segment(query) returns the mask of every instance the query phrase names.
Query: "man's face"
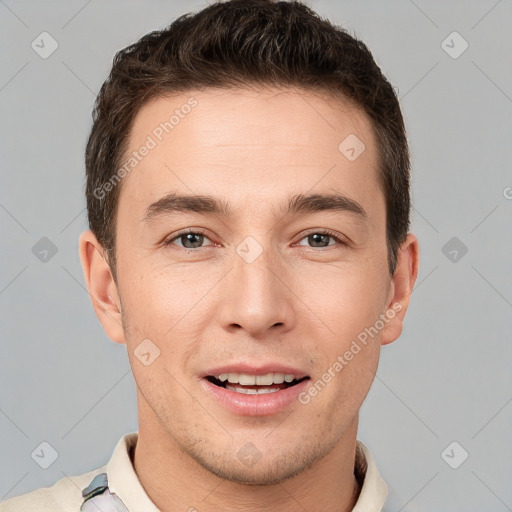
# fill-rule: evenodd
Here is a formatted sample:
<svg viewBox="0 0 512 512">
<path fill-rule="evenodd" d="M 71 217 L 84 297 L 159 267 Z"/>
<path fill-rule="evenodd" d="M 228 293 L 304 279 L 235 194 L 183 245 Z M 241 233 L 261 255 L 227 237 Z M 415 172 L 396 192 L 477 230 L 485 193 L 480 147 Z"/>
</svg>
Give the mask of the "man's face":
<svg viewBox="0 0 512 512">
<path fill-rule="evenodd" d="M 358 109 L 308 92 L 209 89 L 151 101 L 140 110 L 133 124 L 127 156 L 149 142 L 148 135 L 156 143 L 124 179 L 118 205 L 116 245 L 118 286 L 125 341 L 137 386 L 141 429 L 180 449 L 213 473 L 237 482 L 272 483 L 299 473 L 329 453 L 347 432 L 354 432 L 358 412 L 377 370 L 381 332 L 367 337 L 367 344 L 339 369 L 335 364 L 365 329 L 371 328 L 390 305 L 392 286 L 387 265 L 385 199 L 377 177 L 377 150 L 369 119 Z M 208 211 L 180 211 L 170 199 L 171 195 L 208 196 L 230 209 L 230 215 Z M 343 196 L 338 208 L 304 208 L 287 212 L 291 198 L 313 195 Z M 194 97 L 196 106 L 180 110 L 179 120 L 167 134 L 159 125 Z M 214 379 L 228 373 L 244 373 L 239 384 Z M 330 369 L 331 379 L 315 394 L 308 391 Z M 265 385 L 283 378 L 279 374 L 292 375 L 300 383 Z M 242 383 L 266 374 L 252 385 Z M 183 236 L 183 229 L 196 234 Z"/>
</svg>

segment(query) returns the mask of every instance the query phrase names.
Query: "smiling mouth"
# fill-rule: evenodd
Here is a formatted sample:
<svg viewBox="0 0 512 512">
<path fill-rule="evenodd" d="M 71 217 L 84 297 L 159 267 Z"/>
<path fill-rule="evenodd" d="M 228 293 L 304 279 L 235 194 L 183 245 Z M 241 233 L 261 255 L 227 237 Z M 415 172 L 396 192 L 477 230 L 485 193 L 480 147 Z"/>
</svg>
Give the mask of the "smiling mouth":
<svg viewBox="0 0 512 512">
<path fill-rule="evenodd" d="M 309 378 L 308 376 L 300 378 L 290 375 L 276 373 L 272 373 L 264 375 L 258 375 L 238 374 L 222 374 L 215 376 L 211 376 L 205 377 L 208 381 L 217 386 L 237 393 L 246 394 L 259 394 L 274 393 L 292 387 Z"/>
</svg>

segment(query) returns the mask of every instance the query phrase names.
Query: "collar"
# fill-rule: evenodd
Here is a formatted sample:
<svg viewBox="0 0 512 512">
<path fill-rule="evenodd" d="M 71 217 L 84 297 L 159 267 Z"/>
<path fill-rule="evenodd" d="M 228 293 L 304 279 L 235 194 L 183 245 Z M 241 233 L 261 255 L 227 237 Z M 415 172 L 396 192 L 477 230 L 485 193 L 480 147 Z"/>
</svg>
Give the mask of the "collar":
<svg viewBox="0 0 512 512">
<path fill-rule="evenodd" d="M 112 493 L 116 493 L 130 511 L 159 512 L 159 510 L 146 493 L 142 485 L 137 476 L 132 462 L 134 450 L 138 437 L 137 431 L 123 435 L 118 442 L 115 448 L 112 456 L 105 468 L 107 473 L 109 489 Z"/>
<path fill-rule="evenodd" d="M 354 473 L 361 486 L 360 494 L 352 512 L 381 512 L 385 503 L 388 492 L 387 486 L 380 474 L 369 450 L 361 441 L 357 441 L 356 448 L 356 456 Z"/>
</svg>

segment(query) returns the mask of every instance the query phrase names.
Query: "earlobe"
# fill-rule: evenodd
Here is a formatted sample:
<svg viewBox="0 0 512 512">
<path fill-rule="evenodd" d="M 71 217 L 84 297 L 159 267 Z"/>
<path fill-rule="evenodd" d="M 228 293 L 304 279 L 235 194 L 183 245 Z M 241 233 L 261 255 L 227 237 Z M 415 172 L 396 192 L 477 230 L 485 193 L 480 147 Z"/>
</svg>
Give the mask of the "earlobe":
<svg viewBox="0 0 512 512">
<path fill-rule="evenodd" d="M 122 324 L 121 305 L 116 283 L 113 278 L 112 273 L 103 248 L 92 231 L 88 230 L 80 234 L 79 243 L 79 249 L 81 262 L 85 280 L 94 309 L 108 337 L 116 343 L 125 343 L 124 330 Z"/>
<path fill-rule="evenodd" d="M 410 233 L 400 247 L 398 251 L 396 268 L 390 284 L 390 291 L 388 297 L 386 317 L 390 319 L 381 333 L 381 344 L 386 345 L 396 340 L 401 335 L 403 323 L 417 276 L 419 265 L 419 245 L 416 236 Z"/>
</svg>

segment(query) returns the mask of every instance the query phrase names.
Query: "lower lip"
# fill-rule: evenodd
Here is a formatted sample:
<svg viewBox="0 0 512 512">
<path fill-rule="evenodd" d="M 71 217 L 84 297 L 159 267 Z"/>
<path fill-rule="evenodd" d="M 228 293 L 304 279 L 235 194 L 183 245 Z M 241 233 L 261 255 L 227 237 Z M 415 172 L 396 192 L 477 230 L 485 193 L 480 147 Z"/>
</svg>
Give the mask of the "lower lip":
<svg viewBox="0 0 512 512">
<path fill-rule="evenodd" d="M 237 414 L 249 416 L 265 416 L 275 414 L 284 410 L 293 403 L 298 401 L 298 396 L 309 384 L 309 379 L 306 379 L 293 386 L 274 392 L 262 394 L 243 394 L 220 387 L 214 384 L 204 377 L 201 381 L 204 388 L 221 406 Z"/>
</svg>

